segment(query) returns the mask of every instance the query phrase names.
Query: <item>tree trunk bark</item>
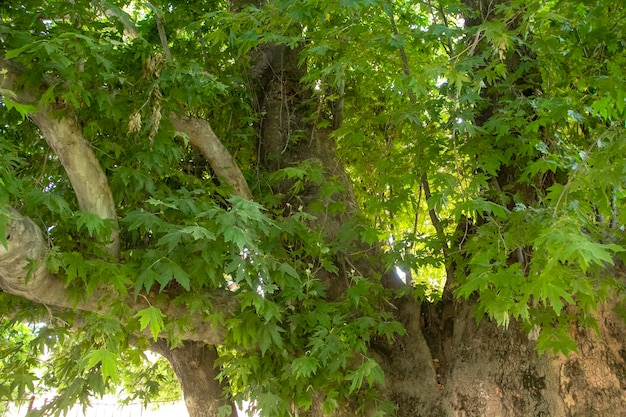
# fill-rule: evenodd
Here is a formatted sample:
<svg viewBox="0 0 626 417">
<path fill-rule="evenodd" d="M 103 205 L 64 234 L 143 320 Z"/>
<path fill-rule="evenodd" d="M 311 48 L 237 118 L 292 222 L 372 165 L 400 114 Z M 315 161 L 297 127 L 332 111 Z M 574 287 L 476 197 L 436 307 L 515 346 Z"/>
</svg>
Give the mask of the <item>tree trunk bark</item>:
<svg viewBox="0 0 626 417">
<path fill-rule="evenodd" d="M 622 343 L 626 338 L 626 323 L 614 312 L 612 304 L 608 303 L 600 308 L 597 314 L 600 326 L 599 334 L 583 330 L 574 322 L 571 326 L 571 334 L 579 345 L 579 352 L 571 354 L 567 357 L 550 353 L 538 354 L 532 337 L 522 333 L 517 323 L 511 323 L 507 330 L 485 319 L 478 324 L 471 316 L 471 302 L 456 302 L 449 325 L 452 331 L 444 332 L 443 327 L 429 328 L 432 323 L 425 322 L 425 331 L 433 355 L 437 360 L 440 395 L 438 400 L 432 399 L 433 403 L 439 402 L 438 409 L 445 410 L 442 414 L 417 414 L 422 415 L 441 415 L 458 417 L 481 416 L 487 417 L 542 416 L 562 416 L 569 417 L 626 415 L 626 351 Z M 408 409 L 398 415 L 411 415 Z"/>
<path fill-rule="evenodd" d="M 182 345 L 173 349 L 169 348 L 167 341 L 161 339 L 151 344 L 151 350 L 165 357 L 171 365 L 180 382 L 185 403 L 190 417 L 237 417 L 237 410 L 233 403 L 227 400 L 224 394 L 224 386 L 216 378 L 219 372 L 215 365 L 218 354 L 216 348 L 200 342 L 187 341 Z M 230 406 L 230 413 L 224 411 Z M 220 407 L 224 410 L 220 415 Z"/>
</svg>

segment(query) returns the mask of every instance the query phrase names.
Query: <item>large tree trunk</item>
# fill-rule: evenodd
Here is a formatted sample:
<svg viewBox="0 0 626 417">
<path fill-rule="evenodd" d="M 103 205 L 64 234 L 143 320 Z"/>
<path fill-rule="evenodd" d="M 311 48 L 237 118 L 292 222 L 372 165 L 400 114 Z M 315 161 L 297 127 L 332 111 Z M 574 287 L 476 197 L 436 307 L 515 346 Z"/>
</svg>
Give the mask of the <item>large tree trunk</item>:
<svg viewBox="0 0 626 417">
<path fill-rule="evenodd" d="M 458 302 L 454 308 L 454 314 L 449 325 L 453 331 L 442 332 L 440 326 L 434 329 L 426 327 L 429 342 L 439 364 L 440 398 L 441 408 L 447 411 L 442 415 L 463 417 L 468 416 L 502 417 L 525 416 L 609 416 L 626 415 L 626 351 L 622 343 L 626 338 L 626 325 L 608 304 L 600 308 L 598 315 L 600 326 L 600 334 L 580 329 L 577 323 L 572 323 L 572 335 L 579 345 L 579 352 L 571 354 L 567 357 L 550 353 L 538 354 L 532 335 L 523 334 L 516 323 L 512 323 L 507 330 L 485 319 L 478 324 L 471 315 L 471 302 Z M 408 410 L 400 415 L 414 415 Z"/>
<path fill-rule="evenodd" d="M 224 394 L 224 387 L 216 378 L 219 372 L 215 364 L 218 354 L 216 348 L 200 342 L 193 342 L 189 341 L 171 350 L 166 340 L 160 339 L 151 345 L 152 350 L 160 354 L 168 360 L 180 382 L 185 403 L 190 417 L 217 417 L 221 407 L 231 407 L 230 414 L 221 414 L 222 417 L 237 417 L 236 406 L 227 400 Z"/>
</svg>

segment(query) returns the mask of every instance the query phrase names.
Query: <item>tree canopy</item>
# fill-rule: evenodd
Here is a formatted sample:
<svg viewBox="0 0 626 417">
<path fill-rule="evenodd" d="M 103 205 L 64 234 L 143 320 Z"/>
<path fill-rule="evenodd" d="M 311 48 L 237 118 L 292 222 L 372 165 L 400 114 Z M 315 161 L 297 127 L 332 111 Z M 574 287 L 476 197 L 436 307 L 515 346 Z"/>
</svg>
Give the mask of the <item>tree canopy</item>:
<svg viewBox="0 0 626 417">
<path fill-rule="evenodd" d="M 620 2 L 559 0 L 462 1 L 297 0 L 247 1 L 7 0 L 0 8 L 0 318 L 0 398 L 18 401 L 45 387 L 55 387 L 59 400 L 43 411 L 51 413 L 125 385 L 129 396 L 149 400 L 172 381 L 161 365 L 146 360 L 144 350 L 162 351 L 190 341 L 217 347 L 220 380 L 233 401 L 250 400 L 267 416 L 311 409 L 323 391 L 322 408 L 326 414 L 350 404 L 375 404 L 378 414 L 393 413 L 394 403 L 383 398 L 385 374 L 371 345 L 392 344 L 407 334 L 407 324 L 397 318 L 397 300 L 407 297 L 427 305 L 444 299 L 469 300 L 476 320 L 490 320 L 507 329 L 514 322 L 546 355 L 578 351 L 571 323 L 598 330 L 597 307 L 610 301 L 623 316 L 626 204 L 626 10 Z"/>
</svg>

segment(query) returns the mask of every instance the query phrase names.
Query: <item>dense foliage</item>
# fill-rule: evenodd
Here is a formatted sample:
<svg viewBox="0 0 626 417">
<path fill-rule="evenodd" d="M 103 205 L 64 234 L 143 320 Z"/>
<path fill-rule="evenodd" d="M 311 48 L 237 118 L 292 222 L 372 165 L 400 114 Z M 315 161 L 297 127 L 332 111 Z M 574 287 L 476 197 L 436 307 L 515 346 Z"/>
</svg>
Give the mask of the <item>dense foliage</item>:
<svg viewBox="0 0 626 417">
<path fill-rule="evenodd" d="M 408 291 L 420 299 L 437 301 L 447 280 L 456 297 L 475 299 L 476 317 L 488 317 L 503 326 L 520 320 L 529 333 L 539 328 L 537 348 L 564 353 L 577 349 L 569 334 L 572 319 L 593 327 L 595 307 L 609 297 L 623 297 L 623 281 L 616 278 L 625 256 L 626 112 L 626 11 L 619 1 L 509 1 L 478 13 L 475 3 L 359 0 L 274 1 L 266 5 L 197 1 L 7 1 L 0 8 L 0 58 L 22 68 L 16 90 L 32 92 L 33 100 L 26 103 L 1 85 L 0 135 L 0 230 L 8 223 L 10 206 L 34 220 L 45 233 L 51 249 L 46 256 L 48 270 L 63 277 L 73 297 L 82 298 L 105 286 L 116 291 L 106 315 L 57 310 L 0 291 L 1 333 L 0 397 L 18 400 L 47 387 L 58 388 L 61 408 L 128 383 L 129 395 L 149 399 L 171 380 L 159 365 L 146 362 L 142 352 L 157 335 L 168 334 L 172 346 L 180 342 L 180 331 L 190 327 L 189 317 L 167 317 L 154 300 L 165 300 L 226 329 L 219 360 L 235 399 L 252 399 L 268 415 L 284 415 L 286 410 L 309 407 L 318 388 L 325 392 L 328 411 L 350 398 L 373 397 L 385 376 L 367 348 L 373 339 L 391 341 L 405 331 L 394 318 L 390 301 Z M 345 204 L 346 185 L 315 157 L 273 171 L 260 163 L 258 132 L 261 113 L 250 77 L 252 55 L 266 44 L 286 44 L 299 54 L 300 65 L 306 69 L 300 86 L 284 85 L 286 97 L 299 87 L 311 91 L 304 110 L 313 130 L 330 134 L 349 178 L 361 212 L 350 212 Z M 120 225 L 121 255 L 115 260 L 105 248 L 114 224 L 80 208 L 61 163 L 27 116 L 43 106 L 55 117 L 76 118 L 109 180 Z M 209 164 L 168 119 L 171 112 L 205 118 L 234 157 L 254 194 L 254 202 L 234 195 L 231 186 L 215 177 Z M 366 247 L 358 256 L 381 266 L 379 274 L 364 277 L 357 266 L 339 263 L 338 252 Z M 318 275 L 349 271 L 349 289 L 338 297 L 329 297 Z M 398 293 L 382 286 L 382 272 L 394 271 L 411 285 Z M 293 131 L 285 150 L 313 140 L 311 132 Z M 237 298 L 236 307 L 225 308 L 212 297 L 220 290 Z M 145 308 L 135 313 L 127 305 L 127 299 L 145 299 Z M 331 233 L 323 232 L 326 219 L 344 219 Z M 312 188 L 318 190 L 315 202 L 301 197 Z"/>
</svg>

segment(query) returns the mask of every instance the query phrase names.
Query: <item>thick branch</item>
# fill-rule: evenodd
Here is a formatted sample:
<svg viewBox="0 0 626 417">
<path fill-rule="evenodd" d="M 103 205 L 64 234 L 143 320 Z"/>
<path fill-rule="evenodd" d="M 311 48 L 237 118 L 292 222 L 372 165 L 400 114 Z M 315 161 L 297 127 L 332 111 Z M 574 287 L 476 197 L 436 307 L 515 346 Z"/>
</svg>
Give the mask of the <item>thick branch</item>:
<svg viewBox="0 0 626 417">
<path fill-rule="evenodd" d="M 52 117 L 46 108 L 40 107 L 38 111 L 30 115 L 31 120 L 39 127 L 47 142 L 59 159 L 65 170 L 72 185 L 81 210 L 87 211 L 114 222 L 114 227 L 107 246 L 109 253 L 115 257 L 119 256 L 119 230 L 117 222 L 115 203 L 106 176 L 89 143 L 83 136 L 81 127 L 76 119 L 71 114 L 58 118 Z M 3 89 L 13 92 L 19 102 L 30 103 L 34 102 L 33 94 L 29 91 L 14 91 L 17 76 L 23 71 L 12 62 L 0 59 L 0 68 L 6 71 L 0 75 L 0 80 Z"/>
<path fill-rule="evenodd" d="M 172 58 L 171 52 L 169 48 L 167 37 L 163 23 L 162 17 L 157 14 L 155 17 L 157 26 L 157 28 L 162 45 L 165 57 L 170 62 Z"/>
<path fill-rule="evenodd" d="M 22 297 L 35 302 L 50 306 L 83 310 L 103 314 L 107 312 L 111 305 L 111 300 L 120 296 L 103 287 L 88 298 L 73 302 L 62 278 L 48 271 L 44 262 L 44 258 L 49 248 L 39 227 L 30 218 L 20 215 L 17 211 L 10 209 L 7 213 L 10 219 L 7 229 L 7 249 L 0 245 L 0 288 L 5 292 Z M 223 332 L 221 327 L 213 327 L 202 319 L 200 314 L 190 316 L 187 308 L 164 302 L 155 302 L 151 305 L 159 308 L 171 320 L 187 318 L 193 328 L 188 331 L 181 329 L 175 329 L 174 334 L 184 340 L 202 341 L 211 344 L 221 344 Z M 226 314 L 232 309 L 233 296 L 230 292 L 210 293 L 214 305 Z M 149 306 L 143 298 L 133 299 L 129 298 L 125 301 L 132 315 Z M 161 337 L 168 337 L 166 333 Z"/>
<path fill-rule="evenodd" d="M 108 311 L 112 300 L 120 296 L 107 288 L 101 288 L 88 298 L 76 301 L 71 296 L 62 278 L 47 271 L 44 258 L 49 248 L 39 227 L 30 219 L 13 210 L 9 210 L 10 221 L 7 227 L 7 248 L 0 247 L 0 288 L 4 291 L 38 303 L 61 308 L 73 308 L 102 314 Z M 116 222 L 108 249 L 115 258 L 119 253 L 119 233 L 114 202 L 107 178 L 87 140 L 83 137 L 81 125 L 72 115 L 55 118 L 44 107 L 30 115 L 61 162 L 71 182 L 81 209 Z M 192 145 L 196 146 L 209 161 L 217 175 L 225 179 L 233 186 L 236 195 L 251 199 L 251 194 L 243 176 L 228 152 L 223 146 L 206 121 L 194 118 L 186 119 L 173 116 L 175 127 L 187 135 Z M 192 328 L 187 331 L 175 328 L 174 335 L 184 340 L 201 341 L 212 344 L 220 344 L 222 339 L 222 329 L 213 327 L 202 319 L 201 314 L 190 316 L 187 308 L 164 302 L 153 302 L 154 306 L 159 308 L 171 320 L 188 318 Z M 17 64 L 0 58 L 0 87 L 11 94 L 11 98 L 23 103 L 34 103 L 36 95 L 30 91 L 15 91 L 17 78 L 24 70 Z M 210 294 L 217 309 L 226 313 L 231 310 L 233 296 L 228 292 Z M 130 299 L 124 300 L 133 314 L 149 306 L 143 298 Z"/>
<path fill-rule="evenodd" d="M 246 181 L 241 171 L 234 160 L 232 156 L 212 130 L 208 122 L 202 119 L 193 117 L 186 117 L 182 118 L 174 114 L 170 114 L 170 120 L 173 126 L 176 130 L 185 134 L 188 138 L 191 145 L 199 149 L 202 154 L 207 160 L 217 176 L 228 183 L 233 189 L 233 194 L 252 201 L 252 194 Z"/>
<path fill-rule="evenodd" d="M 212 417 L 220 415 L 219 411 L 221 407 L 227 405 L 231 406 L 231 416 L 237 417 L 237 413 L 235 405 L 224 397 L 223 393 L 228 384 L 226 380 L 218 381 L 219 367 L 215 363 L 219 356 L 216 347 L 203 344 L 193 343 L 185 343 L 172 349 L 165 340 L 160 339 L 150 345 L 150 349 L 166 358 L 171 365 L 180 382 L 184 399 L 190 414 L 195 417 Z"/>
<path fill-rule="evenodd" d="M 111 220 L 115 223 L 108 247 L 109 253 L 115 257 L 119 256 L 119 228 L 117 222 L 116 209 L 111 190 L 106 176 L 89 143 L 82 135 L 82 129 L 76 120 L 69 115 L 59 119 L 52 118 L 45 109 L 41 109 L 30 117 L 40 129 L 49 145 L 61 162 L 69 178 L 81 209 L 97 215 L 101 218 Z"/>
<path fill-rule="evenodd" d="M 124 26 L 124 35 L 131 39 L 135 39 L 139 37 L 139 33 L 136 26 L 132 20 L 129 14 L 113 4 L 109 2 L 105 2 L 101 1 L 99 5 L 103 11 L 103 12 L 108 19 L 114 18 L 118 19 Z"/>
</svg>

